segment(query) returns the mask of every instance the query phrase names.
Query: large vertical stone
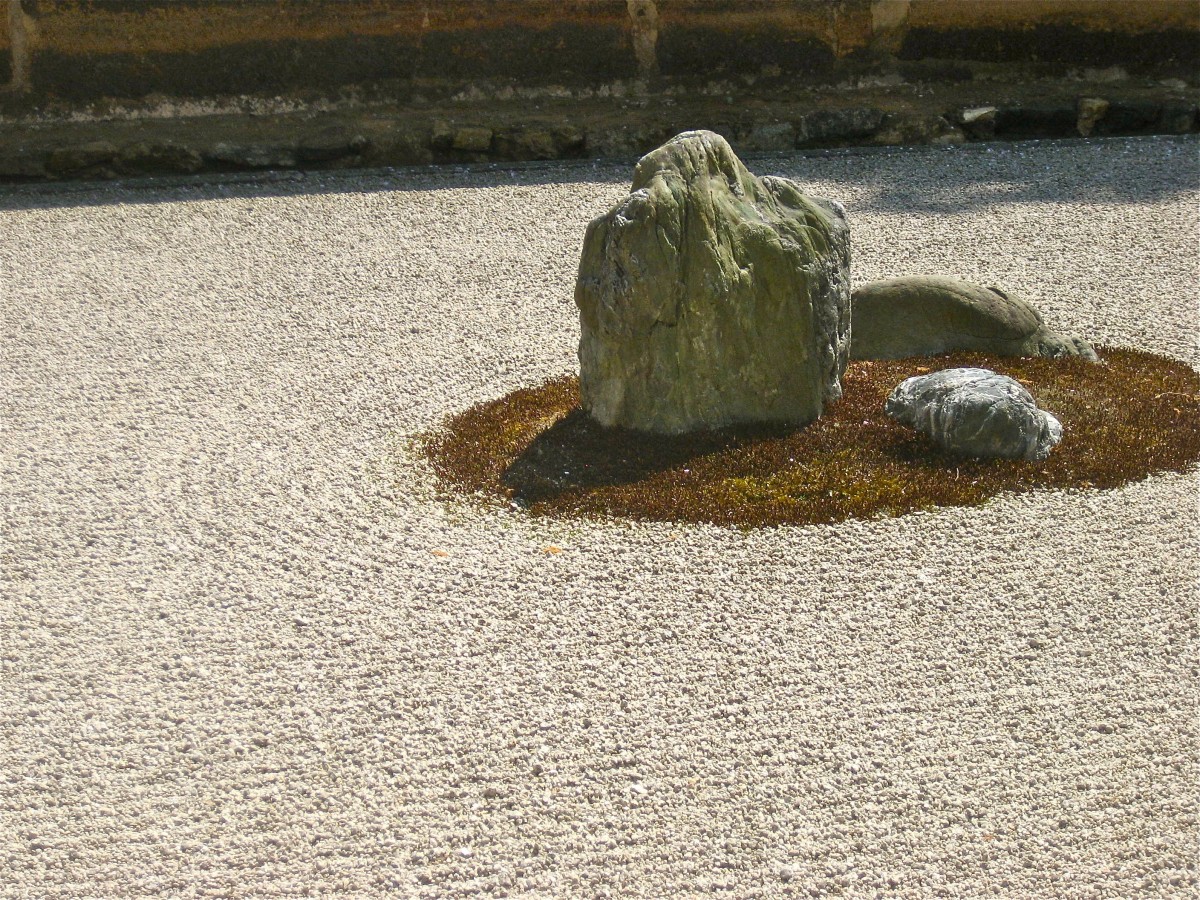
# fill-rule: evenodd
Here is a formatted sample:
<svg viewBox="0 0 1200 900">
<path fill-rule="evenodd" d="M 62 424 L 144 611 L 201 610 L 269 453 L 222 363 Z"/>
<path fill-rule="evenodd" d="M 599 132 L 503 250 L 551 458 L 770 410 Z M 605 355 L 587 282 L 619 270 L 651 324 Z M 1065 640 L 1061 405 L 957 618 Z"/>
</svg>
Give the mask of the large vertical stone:
<svg viewBox="0 0 1200 900">
<path fill-rule="evenodd" d="M 575 295 L 581 314 L 580 368 L 583 406 L 601 424 L 670 434 L 747 422 L 808 422 L 821 415 L 823 404 L 839 397 L 848 353 L 850 307 L 848 227 L 839 204 L 807 196 L 789 179 L 753 176 L 718 134 L 701 131 L 682 134 L 639 160 L 629 197 L 587 227 Z"/>
</svg>

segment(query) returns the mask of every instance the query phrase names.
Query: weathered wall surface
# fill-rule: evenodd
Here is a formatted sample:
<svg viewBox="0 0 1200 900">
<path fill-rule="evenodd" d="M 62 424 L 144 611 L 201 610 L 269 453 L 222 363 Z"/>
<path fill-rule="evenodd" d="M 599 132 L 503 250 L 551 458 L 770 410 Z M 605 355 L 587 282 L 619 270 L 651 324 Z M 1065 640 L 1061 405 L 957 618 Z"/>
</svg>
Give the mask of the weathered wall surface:
<svg viewBox="0 0 1200 900">
<path fill-rule="evenodd" d="M 631 50 L 629 17 L 622 3 L 575 0 L 503 0 L 499 2 L 380 0 L 247 0 L 235 3 L 212 0 L 20 0 L 28 33 L 29 90 L 41 95 L 79 101 L 101 97 L 135 97 L 149 93 L 200 96 L 337 88 L 351 83 L 390 82 L 393 88 L 424 80 L 449 83 L 487 77 L 539 82 L 549 73 L 568 83 L 599 81 L 634 75 L 637 67 Z"/>
<path fill-rule="evenodd" d="M 1200 66 L 1200 0 L 682 0 L 238 0 L 7 0 L 0 21 L 0 83 L 35 98 L 75 103 L 158 94 L 193 97 L 308 91 L 331 92 L 348 85 L 375 84 L 396 95 L 416 90 L 458 92 L 478 82 L 575 88 L 642 78 L 687 82 L 721 77 L 802 75 L 811 79 L 836 79 L 888 59 L 909 63 L 933 60 L 1037 65 L 1046 71 L 1118 65 L 1130 70 L 1185 75 Z"/>
<path fill-rule="evenodd" d="M 911 0 L 898 56 L 916 60 L 933 56 L 997 62 L 1044 62 L 1050 67 L 1104 67 L 1118 65 L 1134 71 L 1194 75 L 1200 63 L 1200 2 L 1193 0 L 984 0 L 951 3 L 943 0 Z"/>
<path fill-rule="evenodd" d="M 10 19 L 20 14 L 19 6 L 11 3 L 8 9 L 0 8 L 0 86 L 6 86 L 11 89 L 14 87 L 14 81 L 12 43 L 10 24 Z"/>
</svg>

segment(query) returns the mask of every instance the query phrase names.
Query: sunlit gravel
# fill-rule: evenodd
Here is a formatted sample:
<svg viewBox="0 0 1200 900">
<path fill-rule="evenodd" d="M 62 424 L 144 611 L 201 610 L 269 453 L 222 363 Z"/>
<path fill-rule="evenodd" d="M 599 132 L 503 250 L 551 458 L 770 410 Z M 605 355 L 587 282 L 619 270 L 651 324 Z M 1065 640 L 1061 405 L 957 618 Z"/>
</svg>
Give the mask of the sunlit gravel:
<svg viewBox="0 0 1200 900">
<path fill-rule="evenodd" d="M 578 325 L 571 292 L 584 226 L 627 192 L 629 164 L 577 164 L 510 169 L 411 171 L 3 189 L 0 210 L 0 897 L 554 896 L 559 897 L 1192 897 L 1197 890 L 1197 474 L 1158 476 L 1115 492 L 1041 493 L 899 519 L 747 532 L 708 527 L 531 521 L 514 509 L 440 503 L 408 439 L 455 410 L 574 369 Z M 784 174 L 848 207 L 857 280 L 931 272 L 997 284 L 1027 297 L 1054 328 L 1197 363 L 1199 143 L 1190 137 L 751 158 L 754 172 Z"/>
</svg>

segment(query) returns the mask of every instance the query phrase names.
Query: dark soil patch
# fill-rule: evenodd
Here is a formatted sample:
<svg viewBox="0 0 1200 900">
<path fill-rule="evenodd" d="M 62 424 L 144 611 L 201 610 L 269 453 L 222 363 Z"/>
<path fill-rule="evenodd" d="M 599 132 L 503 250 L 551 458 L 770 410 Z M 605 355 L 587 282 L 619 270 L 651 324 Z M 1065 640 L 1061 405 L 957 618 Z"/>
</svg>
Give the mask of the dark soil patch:
<svg viewBox="0 0 1200 900">
<path fill-rule="evenodd" d="M 578 379 L 567 376 L 478 405 L 449 419 L 443 429 L 424 438 L 421 446 L 446 488 L 455 493 L 492 495 L 518 504 L 534 515 L 618 518 L 754 526 L 824 523 L 905 513 L 931 507 L 977 505 L 1006 490 L 1113 488 L 1157 472 L 1184 471 L 1200 457 L 1200 375 L 1180 362 L 1141 351 L 1100 348 L 1104 366 L 1077 360 L 1022 359 L 963 352 L 929 359 L 852 363 L 843 380 L 844 397 L 815 422 L 800 428 L 742 427 L 671 437 L 600 427 L 579 408 Z M 927 439 L 891 420 L 883 411 L 885 398 L 904 377 L 960 366 L 982 366 L 1018 379 L 1063 425 L 1064 439 L 1045 462 L 974 460 L 942 452 Z"/>
</svg>

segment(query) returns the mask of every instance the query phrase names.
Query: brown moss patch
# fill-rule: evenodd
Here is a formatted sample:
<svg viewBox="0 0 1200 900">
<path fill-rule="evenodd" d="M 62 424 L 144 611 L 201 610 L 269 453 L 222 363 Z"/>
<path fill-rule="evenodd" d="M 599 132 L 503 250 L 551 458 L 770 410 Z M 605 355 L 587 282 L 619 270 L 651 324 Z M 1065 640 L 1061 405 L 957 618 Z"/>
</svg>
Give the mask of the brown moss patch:
<svg viewBox="0 0 1200 900">
<path fill-rule="evenodd" d="M 423 438 L 420 445 L 446 488 L 455 493 L 489 495 L 518 503 L 533 515 L 599 517 L 755 526 L 822 523 L 903 513 L 931 507 L 977 505 L 1005 490 L 1112 488 L 1157 472 L 1184 471 L 1200 457 L 1200 375 L 1182 363 L 1142 351 L 1101 348 L 1102 366 L 1078 360 L 1019 359 L 964 352 L 928 359 L 852 363 L 843 380 L 844 396 L 817 421 L 801 428 L 742 427 L 670 437 L 600 427 L 579 408 L 578 379 L 566 376 L 474 407 L 449 419 L 444 428 Z M 912 375 L 961 366 L 980 366 L 1017 378 L 1063 425 L 1064 439 L 1045 462 L 974 460 L 947 453 L 884 414 L 884 400 L 899 382 Z"/>
</svg>

